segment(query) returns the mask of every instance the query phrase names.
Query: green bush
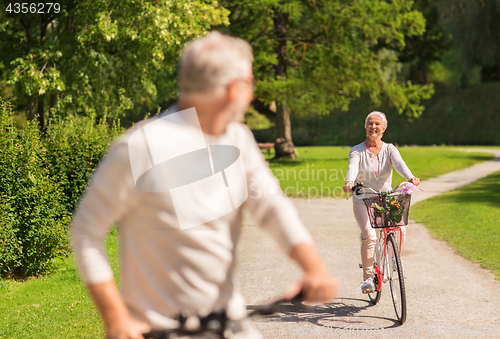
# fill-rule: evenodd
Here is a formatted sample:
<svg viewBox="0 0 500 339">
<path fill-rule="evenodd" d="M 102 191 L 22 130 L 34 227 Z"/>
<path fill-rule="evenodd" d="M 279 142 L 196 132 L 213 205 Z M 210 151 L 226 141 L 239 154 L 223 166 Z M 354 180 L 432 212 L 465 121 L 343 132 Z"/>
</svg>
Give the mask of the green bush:
<svg viewBox="0 0 500 339">
<path fill-rule="evenodd" d="M 67 252 L 68 248 L 67 233 L 68 218 L 61 203 L 61 192 L 60 188 L 49 175 L 49 171 L 45 164 L 45 157 L 46 151 L 41 141 L 40 135 L 37 124 L 29 122 L 23 130 L 19 130 L 14 126 L 11 105 L 0 98 L 0 276 L 17 278 L 42 274 L 51 268 L 51 259 Z"/>
<path fill-rule="evenodd" d="M 49 122 L 46 133 L 46 137 L 44 142 L 48 152 L 47 156 L 50 172 L 53 177 L 62 187 L 64 194 L 63 199 L 66 212 L 71 213 L 76 207 L 79 199 L 86 188 L 91 174 L 105 153 L 110 143 L 119 135 L 124 131 L 117 120 L 109 126 L 104 118 L 97 125 L 94 118 L 88 117 L 69 116 L 65 118 L 54 119 Z"/>
</svg>

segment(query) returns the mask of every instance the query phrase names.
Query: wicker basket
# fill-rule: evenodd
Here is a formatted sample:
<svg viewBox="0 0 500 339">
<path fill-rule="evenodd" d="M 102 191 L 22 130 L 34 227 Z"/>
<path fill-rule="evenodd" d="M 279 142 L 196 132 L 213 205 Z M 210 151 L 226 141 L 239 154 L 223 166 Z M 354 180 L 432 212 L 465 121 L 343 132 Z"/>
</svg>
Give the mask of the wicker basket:
<svg viewBox="0 0 500 339">
<path fill-rule="evenodd" d="M 364 199 L 363 200 L 367 208 L 369 218 L 372 228 L 378 228 L 404 226 L 408 224 L 408 217 L 411 198 L 411 194 L 400 195 L 402 194 L 394 194 L 386 195 L 384 194 Z"/>
</svg>

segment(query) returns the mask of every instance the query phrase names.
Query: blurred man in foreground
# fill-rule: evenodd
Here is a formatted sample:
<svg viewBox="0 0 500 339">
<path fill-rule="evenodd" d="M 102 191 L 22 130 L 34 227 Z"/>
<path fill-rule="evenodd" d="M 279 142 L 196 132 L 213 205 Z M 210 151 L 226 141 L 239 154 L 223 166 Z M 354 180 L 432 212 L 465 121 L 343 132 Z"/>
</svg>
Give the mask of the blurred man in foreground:
<svg viewBox="0 0 500 339">
<path fill-rule="evenodd" d="M 214 312 L 222 312 L 230 319 L 233 338 L 262 338 L 246 317 L 245 301 L 233 284 L 235 250 L 241 230 L 243 208 L 247 208 L 262 227 L 268 230 L 281 247 L 304 271 L 303 280 L 289 287 L 284 296 L 290 298 L 302 290 L 306 301 L 321 302 L 336 298 L 338 283 L 328 271 L 312 245 L 312 238 L 301 222 L 292 202 L 283 195 L 250 131 L 241 121 L 253 95 L 252 54 L 250 45 L 242 40 L 213 32 L 188 44 L 183 51 L 180 70 L 180 98 L 177 105 L 169 109 L 168 113 L 142 123 L 124 135 L 112 146 L 96 172 L 75 216 L 72 231 L 73 245 L 83 278 L 105 322 L 108 338 L 142 338 L 142 333 L 169 328 L 181 313 L 205 316 Z M 121 295 L 117 288 L 103 248 L 103 240 L 113 223 L 119 223 L 121 262 Z"/>
</svg>

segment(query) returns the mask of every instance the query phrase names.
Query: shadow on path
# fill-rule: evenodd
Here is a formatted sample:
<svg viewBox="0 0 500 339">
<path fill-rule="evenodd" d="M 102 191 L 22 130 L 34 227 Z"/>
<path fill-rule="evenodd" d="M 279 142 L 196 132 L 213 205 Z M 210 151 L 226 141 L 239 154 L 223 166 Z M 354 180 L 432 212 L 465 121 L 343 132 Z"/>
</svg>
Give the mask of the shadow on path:
<svg viewBox="0 0 500 339">
<path fill-rule="evenodd" d="M 360 315 L 359 313 L 374 306 L 370 301 L 362 299 L 352 298 L 340 298 L 334 302 L 316 306 L 308 306 L 298 302 L 280 305 L 276 314 L 271 316 L 261 316 L 252 319 L 256 322 L 263 321 L 299 324 L 309 324 L 319 326 L 322 328 L 327 327 L 331 329 L 339 329 L 344 330 L 349 327 L 354 329 L 358 326 L 364 328 L 368 328 L 366 320 L 370 319 L 369 323 L 373 323 L 373 320 L 380 320 L 387 321 L 390 325 L 383 328 L 394 328 L 402 325 L 396 320 L 390 318 L 368 315 Z M 246 309 L 252 310 L 258 307 L 258 305 L 248 305 Z"/>
</svg>

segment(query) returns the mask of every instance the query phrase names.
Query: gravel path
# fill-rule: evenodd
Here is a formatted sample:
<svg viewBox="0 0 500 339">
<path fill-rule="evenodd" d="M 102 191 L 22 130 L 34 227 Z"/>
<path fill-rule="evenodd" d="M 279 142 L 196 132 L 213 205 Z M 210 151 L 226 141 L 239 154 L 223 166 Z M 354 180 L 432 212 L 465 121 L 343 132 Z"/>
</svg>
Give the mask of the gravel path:
<svg viewBox="0 0 500 339">
<path fill-rule="evenodd" d="M 480 337 L 500 337 L 500 281 L 495 280 L 492 273 L 459 256 L 444 242 L 433 238 L 424 226 L 411 220 L 407 228 L 407 238 L 402 252 L 405 268 L 408 314 L 406 323 L 402 326 L 397 322 L 388 286 L 384 283 L 381 301 L 375 306 L 370 303 L 367 296 L 360 292 L 362 273 L 360 268 L 359 233 L 352 211 L 352 202 L 344 199 L 293 199 L 294 203 L 316 242 L 316 246 L 330 269 L 341 282 L 341 291 L 336 301 L 310 309 L 300 306 L 283 305 L 278 315 L 253 320 L 254 324 L 263 334 L 265 338 L 293 338 L 368 337 L 428 338 L 449 337 L 473 338 Z M 255 305 L 266 303 L 279 297 L 288 284 L 300 278 L 302 272 L 280 250 L 275 243 L 251 218 L 246 217 L 240 242 L 236 276 L 250 309 Z M 496 159 L 463 170 L 454 172 L 420 183 L 425 192 L 414 193 L 413 203 L 464 185 L 500 169 L 500 150 L 483 150 L 497 155 Z"/>
</svg>

